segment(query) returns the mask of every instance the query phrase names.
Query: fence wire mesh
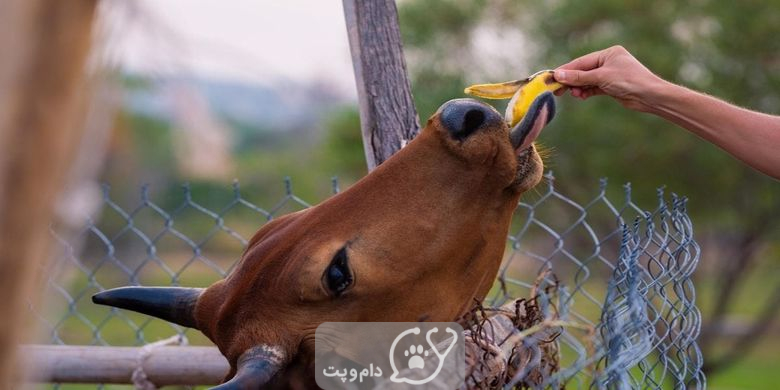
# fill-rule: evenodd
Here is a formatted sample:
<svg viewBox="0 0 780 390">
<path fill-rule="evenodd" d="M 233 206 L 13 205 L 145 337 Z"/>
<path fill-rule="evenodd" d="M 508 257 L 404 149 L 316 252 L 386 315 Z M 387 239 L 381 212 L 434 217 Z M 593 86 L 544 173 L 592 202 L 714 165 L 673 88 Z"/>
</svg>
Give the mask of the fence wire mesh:
<svg viewBox="0 0 780 390">
<path fill-rule="evenodd" d="M 493 386 L 544 388 L 705 388 L 702 358 L 696 342 L 700 327 L 700 314 L 695 303 L 695 291 L 691 277 L 701 255 L 686 210 L 686 199 L 658 191 L 656 205 L 648 211 L 633 203 L 630 185 L 624 185 L 623 198 L 616 202 L 607 197 L 607 181 L 602 179 L 594 196 L 584 202 L 576 202 L 557 190 L 552 173 L 548 173 L 535 194 L 526 195 L 516 210 L 499 276 L 484 307 L 497 307 L 532 302 L 539 315 L 535 326 L 515 321 L 520 338 L 514 338 L 526 353 L 526 362 Z M 121 206 L 107 186 L 103 188 L 102 209 L 81 227 L 52 227 L 52 233 L 57 246 L 56 256 L 42 273 L 44 305 L 29 308 L 49 343 L 63 345 L 142 345 L 178 334 L 186 336 L 190 344 L 210 344 L 200 333 L 143 315 L 91 304 L 90 297 L 101 290 L 128 285 L 166 285 L 204 287 L 228 275 L 255 229 L 276 217 L 311 205 L 294 194 L 291 181 L 286 178 L 281 199 L 265 209 L 234 184 L 232 190 L 202 192 L 185 185 L 177 195 L 152 196 L 148 187 L 141 188 L 140 199 L 133 207 Z M 527 378 L 549 361 L 551 352 L 556 366 L 532 381 Z M 332 179 L 332 193 L 339 192 L 338 180 Z"/>
</svg>

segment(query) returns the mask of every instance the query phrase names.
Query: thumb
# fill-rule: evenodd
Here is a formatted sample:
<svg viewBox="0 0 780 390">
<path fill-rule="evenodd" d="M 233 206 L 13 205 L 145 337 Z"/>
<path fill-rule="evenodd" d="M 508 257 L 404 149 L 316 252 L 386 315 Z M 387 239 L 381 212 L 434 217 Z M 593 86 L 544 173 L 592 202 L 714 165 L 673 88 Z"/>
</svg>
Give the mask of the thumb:
<svg viewBox="0 0 780 390">
<path fill-rule="evenodd" d="M 559 69 L 554 71 L 554 76 L 557 81 L 563 84 L 571 86 L 597 86 L 600 80 L 599 74 L 595 70 L 589 71 L 584 71 L 568 69 Z"/>
</svg>

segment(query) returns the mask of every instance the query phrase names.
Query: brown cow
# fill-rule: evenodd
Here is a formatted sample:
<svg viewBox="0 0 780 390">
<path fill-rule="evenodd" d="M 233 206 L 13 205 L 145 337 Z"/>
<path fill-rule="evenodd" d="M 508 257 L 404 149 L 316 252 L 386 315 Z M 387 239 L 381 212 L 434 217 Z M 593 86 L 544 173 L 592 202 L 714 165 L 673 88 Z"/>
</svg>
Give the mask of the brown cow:
<svg viewBox="0 0 780 390">
<path fill-rule="evenodd" d="M 488 105 L 467 98 L 446 102 L 411 143 L 353 186 L 314 207 L 278 218 L 262 227 L 251 240 L 233 274 L 205 289 L 129 287 L 101 292 L 93 297 L 94 302 L 141 312 L 202 331 L 216 344 L 232 366 L 223 389 L 247 389 L 275 386 L 292 386 L 293 371 L 313 379 L 314 331 L 322 322 L 362 322 L 455 321 L 485 297 L 494 281 L 502 258 L 511 217 L 521 194 L 539 182 L 544 168 L 532 142 L 554 114 L 553 96 L 548 92 L 537 98 L 527 116 L 511 132 L 500 114 Z"/>
</svg>

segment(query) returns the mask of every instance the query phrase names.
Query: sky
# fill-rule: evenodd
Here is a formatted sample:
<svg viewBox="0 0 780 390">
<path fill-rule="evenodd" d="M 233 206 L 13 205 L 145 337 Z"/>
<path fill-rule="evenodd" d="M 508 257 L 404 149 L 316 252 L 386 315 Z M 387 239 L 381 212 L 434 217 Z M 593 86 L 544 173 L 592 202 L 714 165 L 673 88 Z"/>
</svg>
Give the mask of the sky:
<svg viewBox="0 0 780 390">
<path fill-rule="evenodd" d="M 213 0 L 133 0 L 113 0 L 106 2 L 101 14 L 108 36 L 106 55 L 109 61 L 129 71 L 155 75 L 186 74 L 264 84 L 287 80 L 299 82 L 326 82 L 350 97 L 355 94 L 354 80 L 341 0 L 231 0 L 227 3 Z"/>
</svg>

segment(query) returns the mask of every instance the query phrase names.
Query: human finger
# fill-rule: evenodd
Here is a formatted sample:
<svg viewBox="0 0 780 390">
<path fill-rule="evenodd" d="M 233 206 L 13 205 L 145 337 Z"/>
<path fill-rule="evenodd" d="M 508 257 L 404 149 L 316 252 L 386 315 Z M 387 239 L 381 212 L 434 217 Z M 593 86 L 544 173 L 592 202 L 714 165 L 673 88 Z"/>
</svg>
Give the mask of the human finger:
<svg viewBox="0 0 780 390">
<path fill-rule="evenodd" d="M 603 55 L 605 50 L 601 50 L 594 52 L 590 53 L 577 58 L 565 64 L 558 67 L 557 69 L 566 69 L 581 70 L 585 71 L 594 69 L 598 68 L 601 64 Z"/>
<path fill-rule="evenodd" d="M 554 72 L 554 76 L 557 82 L 570 86 L 597 86 L 603 79 L 603 73 L 598 69 L 586 71 L 563 69 L 556 69 Z"/>
<path fill-rule="evenodd" d="M 560 88 L 553 92 L 555 96 L 561 96 L 565 94 L 570 88 L 566 86 L 564 86 Z"/>
</svg>

